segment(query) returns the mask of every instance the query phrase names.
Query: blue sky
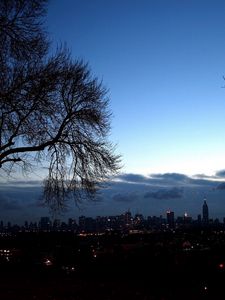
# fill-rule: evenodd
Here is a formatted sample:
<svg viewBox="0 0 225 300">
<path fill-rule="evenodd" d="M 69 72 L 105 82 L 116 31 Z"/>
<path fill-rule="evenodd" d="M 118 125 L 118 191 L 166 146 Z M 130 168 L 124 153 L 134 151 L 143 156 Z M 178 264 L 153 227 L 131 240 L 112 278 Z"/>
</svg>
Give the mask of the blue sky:
<svg viewBox="0 0 225 300">
<path fill-rule="evenodd" d="M 113 114 L 111 138 L 118 145 L 117 151 L 123 155 L 123 171 L 145 174 L 161 172 L 179 172 L 191 175 L 198 173 L 205 173 L 211 175 L 225 166 L 225 95 L 223 75 L 225 75 L 225 1 L 176 1 L 98 0 L 92 1 L 88 0 L 66 1 L 55 0 L 50 2 L 47 23 L 48 29 L 54 42 L 66 42 L 71 51 L 74 58 L 81 58 L 89 62 L 92 71 L 108 88 L 111 101 L 111 107 Z"/>
<path fill-rule="evenodd" d="M 225 1 L 189 0 L 66 0 L 51 0 L 48 6 L 46 27 L 54 46 L 66 43 L 74 59 L 81 59 L 88 62 L 93 74 L 98 77 L 109 90 L 110 104 L 113 114 L 110 140 L 117 144 L 117 152 L 122 154 L 122 168 L 120 177 L 105 189 L 94 204 L 86 203 L 78 210 L 74 205 L 66 216 L 73 217 L 83 214 L 94 216 L 101 214 L 108 215 L 121 213 L 130 208 L 133 213 L 140 212 L 146 216 L 163 214 L 169 208 L 175 211 L 175 215 L 181 215 L 186 211 L 194 217 L 201 212 L 203 198 L 207 197 L 211 217 L 225 217 L 225 188 L 216 180 L 225 181 L 224 173 L 220 171 L 225 169 L 225 88 L 225 34 Z M 48 214 L 48 210 L 42 208 L 38 201 L 41 191 L 40 173 L 38 169 L 25 181 L 0 184 L 0 219 L 21 223 L 25 219 L 30 220 Z M 39 181 L 31 183 L 26 181 L 35 178 Z"/>
</svg>

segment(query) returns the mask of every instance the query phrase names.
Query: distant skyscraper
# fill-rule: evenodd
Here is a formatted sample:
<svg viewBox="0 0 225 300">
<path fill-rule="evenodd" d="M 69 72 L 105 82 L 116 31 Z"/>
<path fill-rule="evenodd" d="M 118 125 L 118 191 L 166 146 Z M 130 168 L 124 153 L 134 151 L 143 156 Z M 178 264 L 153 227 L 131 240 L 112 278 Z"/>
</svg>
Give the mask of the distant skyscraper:
<svg viewBox="0 0 225 300">
<path fill-rule="evenodd" d="M 51 226 L 51 222 L 49 218 L 50 217 L 41 217 L 40 221 L 39 226 L 41 230 L 49 230 Z"/>
<path fill-rule="evenodd" d="M 208 224 L 209 219 L 209 215 L 208 206 L 206 202 L 206 200 L 204 200 L 204 203 L 202 207 L 202 220 L 203 224 Z"/>
<path fill-rule="evenodd" d="M 126 226 L 132 225 L 131 224 L 132 216 L 130 211 L 129 209 L 126 213 L 125 211 L 124 217 L 124 221 Z"/>
<path fill-rule="evenodd" d="M 187 211 L 186 213 L 185 211 L 183 219 L 184 224 L 187 224 L 185 225 L 190 224 L 192 223 L 192 217 L 188 215 Z"/>
<path fill-rule="evenodd" d="M 167 223 L 170 228 L 174 228 L 175 223 L 174 220 L 174 212 L 169 210 L 167 212 Z"/>
<path fill-rule="evenodd" d="M 198 225 L 201 225 L 202 220 L 201 215 L 200 213 L 197 218 Z"/>
</svg>

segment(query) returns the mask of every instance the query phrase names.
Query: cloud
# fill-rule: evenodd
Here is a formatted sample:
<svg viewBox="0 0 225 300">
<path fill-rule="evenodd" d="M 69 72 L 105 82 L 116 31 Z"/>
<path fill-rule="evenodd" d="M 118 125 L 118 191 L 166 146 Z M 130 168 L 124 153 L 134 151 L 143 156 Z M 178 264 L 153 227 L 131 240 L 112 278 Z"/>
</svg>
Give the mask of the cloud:
<svg viewBox="0 0 225 300">
<path fill-rule="evenodd" d="M 150 174 L 151 178 L 156 179 L 166 180 L 180 182 L 188 182 L 190 179 L 191 178 L 186 175 L 178 173 L 165 173 L 163 174 Z"/>
<path fill-rule="evenodd" d="M 219 184 L 216 189 L 219 190 L 225 190 L 225 182 L 223 182 Z"/>
<path fill-rule="evenodd" d="M 153 186 L 163 187 L 165 188 L 172 185 L 172 186 L 177 185 L 185 185 L 191 183 L 192 183 L 193 179 L 183 174 L 176 173 L 152 174 L 145 176 L 138 174 L 134 174 L 131 173 L 127 174 L 122 174 L 116 177 L 117 180 L 128 184 L 135 184 Z"/>
<path fill-rule="evenodd" d="M 164 199 L 169 199 L 182 198 L 183 194 L 183 189 L 174 187 L 176 188 L 166 189 L 161 189 L 156 191 L 152 191 L 145 193 L 144 198 Z"/>
<path fill-rule="evenodd" d="M 148 181 L 148 178 L 142 175 L 138 174 L 129 173 L 126 173 L 119 175 L 115 178 L 126 182 L 136 183 L 140 183 Z"/>
<path fill-rule="evenodd" d="M 0 181 L 0 188 L 6 188 L 13 187 L 17 188 L 34 187 L 39 187 L 43 186 L 43 182 L 38 180 L 27 180 L 21 181 L 23 180 L 12 180 L 8 181 Z"/>
<path fill-rule="evenodd" d="M 225 170 L 223 169 L 224 170 L 220 170 L 216 172 L 216 176 L 219 177 L 220 177 L 224 178 L 225 176 Z"/>
<path fill-rule="evenodd" d="M 19 210 L 23 209 L 22 208 L 22 207 L 19 203 L 18 201 L 13 199 L 14 200 L 9 199 L 5 196 L 1 196 L 0 201 L 0 207 L 1 211 Z"/>
<path fill-rule="evenodd" d="M 138 196 L 136 192 L 132 193 L 121 193 L 115 194 L 112 198 L 113 201 L 120 202 L 132 202 L 136 200 Z"/>
<path fill-rule="evenodd" d="M 160 214 L 169 207 L 173 208 L 178 213 L 183 213 L 184 210 L 194 214 L 198 208 L 201 208 L 204 195 L 206 195 L 211 208 L 214 204 L 213 213 L 221 215 L 225 213 L 225 209 L 224 194 L 222 190 L 225 190 L 225 182 L 218 182 L 219 177 L 213 178 L 208 178 L 202 174 L 193 177 L 178 173 L 170 173 L 154 174 L 146 176 L 139 174 L 128 173 L 119 175 L 100 188 L 95 201 L 84 201 L 78 207 L 74 205 L 73 201 L 68 202 L 68 211 L 62 214 L 62 218 L 74 216 L 77 217 L 82 214 L 89 216 L 103 215 L 115 215 L 120 214 L 129 207 L 134 213 L 137 209 L 144 214 Z M 6 220 L 16 220 L 21 223 L 24 219 L 28 220 L 37 219 L 42 216 L 48 215 L 49 211 L 48 207 L 42 206 L 43 202 L 40 199 L 43 187 L 41 181 L 21 180 L 20 181 L 0 182 L 0 201 L 1 219 Z"/>
<path fill-rule="evenodd" d="M 202 179 L 216 179 L 219 178 L 215 175 L 209 176 L 210 175 L 200 174 L 197 174 L 193 175 L 193 178 Z"/>
<path fill-rule="evenodd" d="M 220 170 L 215 173 L 215 175 L 210 176 L 203 174 L 197 174 L 192 177 L 197 179 L 193 179 L 195 180 L 202 179 L 209 183 L 214 184 L 218 183 L 219 178 L 220 179 L 224 179 L 225 177 L 225 170 L 223 169 L 224 170 Z"/>
</svg>

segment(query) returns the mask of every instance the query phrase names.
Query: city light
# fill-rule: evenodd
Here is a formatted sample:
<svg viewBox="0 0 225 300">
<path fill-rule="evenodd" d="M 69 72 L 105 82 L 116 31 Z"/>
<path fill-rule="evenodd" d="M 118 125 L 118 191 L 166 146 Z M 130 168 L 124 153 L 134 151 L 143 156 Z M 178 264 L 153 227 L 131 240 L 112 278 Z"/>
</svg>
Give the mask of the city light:
<svg viewBox="0 0 225 300">
<path fill-rule="evenodd" d="M 53 264 L 51 260 L 47 259 L 44 260 L 44 265 L 48 266 L 52 266 Z"/>
<path fill-rule="evenodd" d="M 224 269 L 224 263 L 220 263 L 219 266 L 220 269 Z"/>
</svg>

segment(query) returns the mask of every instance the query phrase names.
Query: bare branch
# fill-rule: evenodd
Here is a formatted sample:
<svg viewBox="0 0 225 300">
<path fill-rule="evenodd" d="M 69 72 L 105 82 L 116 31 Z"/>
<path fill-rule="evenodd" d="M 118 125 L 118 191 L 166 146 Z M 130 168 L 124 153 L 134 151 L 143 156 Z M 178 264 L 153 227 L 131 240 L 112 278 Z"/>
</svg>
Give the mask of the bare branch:
<svg viewBox="0 0 225 300">
<path fill-rule="evenodd" d="M 10 173 L 14 165 L 20 165 L 23 170 L 27 169 L 33 159 L 40 164 L 43 158 L 49 162 L 48 176 L 44 182 L 44 197 L 49 206 L 53 209 L 62 209 L 68 199 L 72 198 L 78 203 L 82 202 L 84 198 L 92 198 L 101 183 L 120 169 L 120 157 L 114 154 L 114 148 L 107 140 L 110 129 L 110 121 L 111 113 L 108 108 L 109 101 L 105 87 L 98 80 L 92 76 L 87 64 L 82 61 L 71 59 L 69 51 L 64 48 L 59 48 L 54 55 L 50 55 L 49 44 L 42 26 L 42 17 L 45 13 L 45 0 L 1 0 L 0 5 L 0 108 L 0 170 Z"/>
<path fill-rule="evenodd" d="M 9 162 L 15 162 L 13 163 L 18 162 L 22 161 L 22 159 L 20 158 L 8 158 L 6 159 L 1 161 L 1 166 L 0 166 L 1 168 L 3 164 Z"/>
</svg>

